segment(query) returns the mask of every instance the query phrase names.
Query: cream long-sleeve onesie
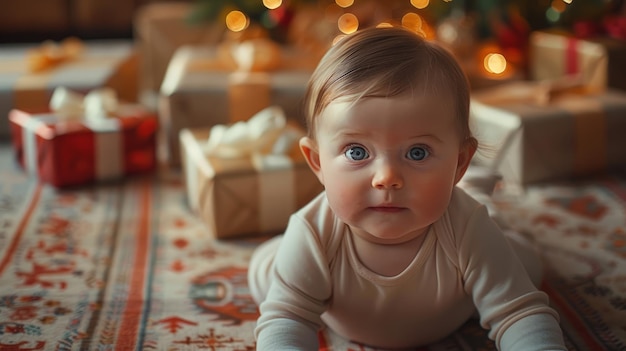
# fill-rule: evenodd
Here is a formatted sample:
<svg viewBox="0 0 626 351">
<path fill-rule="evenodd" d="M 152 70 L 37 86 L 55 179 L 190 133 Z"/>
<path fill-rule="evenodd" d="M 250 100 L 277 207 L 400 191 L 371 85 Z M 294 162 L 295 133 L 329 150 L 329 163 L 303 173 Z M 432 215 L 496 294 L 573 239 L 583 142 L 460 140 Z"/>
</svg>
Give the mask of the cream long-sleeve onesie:
<svg viewBox="0 0 626 351">
<path fill-rule="evenodd" d="M 262 300 L 256 330 L 257 350 L 318 350 L 317 331 L 323 324 L 350 340 L 381 348 L 406 348 L 429 344 L 450 335 L 478 310 L 481 325 L 489 330 L 489 337 L 495 341 L 499 350 L 565 350 L 556 312 L 548 306 L 548 296 L 535 288 L 501 231 L 490 218 L 485 208 L 457 187 L 453 192 L 451 202 L 443 217 L 431 226 L 417 255 L 405 270 L 393 277 L 381 276 L 366 268 L 357 257 L 349 228 L 332 213 L 324 193 L 292 216 L 285 234 L 259 248 L 252 259 L 249 274 L 251 290 L 257 301 Z M 271 280 L 269 291 L 264 291 Z"/>
</svg>

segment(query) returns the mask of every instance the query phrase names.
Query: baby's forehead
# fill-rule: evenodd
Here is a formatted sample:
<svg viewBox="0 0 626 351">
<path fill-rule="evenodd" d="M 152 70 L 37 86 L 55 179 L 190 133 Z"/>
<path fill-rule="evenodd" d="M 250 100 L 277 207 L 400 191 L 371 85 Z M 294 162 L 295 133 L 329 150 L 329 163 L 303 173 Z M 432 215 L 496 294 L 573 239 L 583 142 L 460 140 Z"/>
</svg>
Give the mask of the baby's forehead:
<svg viewBox="0 0 626 351">
<path fill-rule="evenodd" d="M 357 95 L 339 97 L 331 101 L 322 112 L 322 115 L 329 112 L 342 112 L 346 113 L 361 112 L 368 112 L 372 110 L 392 112 L 397 109 L 408 110 L 414 109 L 417 114 L 425 108 L 441 105 L 450 105 L 451 101 L 449 96 L 445 95 L 426 92 L 410 93 L 410 92 L 392 96 L 380 96 L 376 95 L 366 96 L 355 96 Z"/>
<path fill-rule="evenodd" d="M 398 122 L 398 128 L 417 122 L 421 124 L 436 119 L 441 122 L 457 123 L 456 113 L 454 105 L 441 96 L 419 95 L 402 95 L 390 97 L 364 97 L 357 99 L 336 99 L 327 106 L 318 118 L 317 125 L 324 128 L 355 127 L 365 123 L 371 126 L 387 126 L 391 123 Z"/>
</svg>

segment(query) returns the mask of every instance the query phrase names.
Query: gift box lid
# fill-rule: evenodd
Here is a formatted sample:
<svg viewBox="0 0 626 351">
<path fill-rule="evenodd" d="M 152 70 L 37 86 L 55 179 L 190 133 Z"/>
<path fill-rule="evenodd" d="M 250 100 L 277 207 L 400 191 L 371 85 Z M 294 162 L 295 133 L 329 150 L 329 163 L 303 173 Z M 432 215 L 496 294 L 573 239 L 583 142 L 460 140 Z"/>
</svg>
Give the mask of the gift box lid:
<svg viewBox="0 0 626 351">
<path fill-rule="evenodd" d="M 304 158 L 297 147 L 292 148 L 289 153 L 282 155 L 261 155 L 242 157 L 237 157 L 227 158 L 216 156 L 207 155 L 203 150 L 204 146 L 208 139 L 210 134 L 210 128 L 186 128 L 180 131 L 180 141 L 183 146 L 182 150 L 184 157 L 189 159 L 189 164 L 193 164 L 201 170 L 204 175 L 210 178 L 227 177 L 256 173 L 262 170 L 265 172 L 275 172 L 282 171 L 296 167 L 308 167 Z M 287 128 L 296 132 L 301 132 L 301 128 L 289 123 Z"/>
<path fill-rule="evenodd" d="M 57 113 L 46 108 L 40 109 L 14 109 L 10 111 L 9 116 L 10 122 L 23 128 L 27 128 L 33 130 L 41 138 L 50 140 L 63 135 L 76 133 L 111 132 L 134 127 L 141 123 L 145 124 L 149 120 L 151 126 L 146 127 L 153 133 L 158 127 L 157 115 L 138 104 L 121 104 L 114 116 L 108 118 L 97 120 L 75 119 L 65 119 Z"/>
<path fill-rule="evenodd" d="M 626 99 L 626 94 L 620 91 L 614 90 L 593 94 L 567 93 L 559 96 L 543 104 L 524 99 L 520 96 L 511 96 L 498 102 L 498 93 L 506 92 L 501 87 L 500 92 L 494 91 L 490 94 L 483 94 L 484 101 L 478 93 L 471 99 L 471 124 L 475 136 L 483 146 L 482 151 L 477 152 L 474 161 L 502 173 L 506 180 L 524 184 L 561 178 L 568 178 L 585 176 L 606 171 L 626 164 Z"/>
<path fill-rule="evenodd" d="M 231 74 L 237 72 L 234 66 L 218 56 L 218 49 L 214 47 L 184 45 L 177 49 L 171 60 L 161 86 L 161 94 L 167 96 L 184 91 L 195 91 L 199 89 L 207 89 L 222 90 L 226 85 Z M 249 72 L 252 74 L 257 73 L 267 73 L 271 88 L 277 90 L 304 89 L 317 62 L 313 61 L 303 53 L 289 48 L 281 50 L 281 66 L 269 72 Z"/>
<path fill-rule="evenodd" d="M 561 77 L 579 75 L 581 80 L 588 86 L 598 91 L 604 90 L 608 83 L 608 54 L 606 48 L 600 43 L 578 38 L 568 33 L 548 31 L 533 31 L 529 38 L 529 66 L 531 79 L 536 80 L 556 79 Z"/>
</svg>

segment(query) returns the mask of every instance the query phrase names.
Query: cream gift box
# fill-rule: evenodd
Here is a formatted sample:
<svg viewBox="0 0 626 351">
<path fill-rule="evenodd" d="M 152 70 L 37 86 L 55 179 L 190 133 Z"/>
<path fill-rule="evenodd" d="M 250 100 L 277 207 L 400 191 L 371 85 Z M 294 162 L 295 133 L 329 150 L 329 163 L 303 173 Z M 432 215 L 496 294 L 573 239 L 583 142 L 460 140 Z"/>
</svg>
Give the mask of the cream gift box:
<svg viewBox="0 0 626 351">
<path fill-rule="evenodd" d="M 309 78 L 317 62 L 302 52 L 283 48 L 280 52 L 280 65 L 264 72 L 259 70 L 251 72 L 238 71 L 235 65 L 224 61 L 218 52 L 219 47 L 197 46 L 183 46 L 177 50 L 168 67 L 165 79 L 161 87 L 159 110 L 166 148 L 165 153 L 169 164 L 175 167 L 180 166 L 180 155 L 178 138 L 180 130 L 187 128 L 209 127 L 216 124 L 226 124 L 250 118 L 253 114 L 270 105 L 279 105 L 284 111 L 289 119 L 300 121 L 302 117 L 301 105 Z"/>
<path fill-rule="evenodd" d="M 9 124 L 6 118 L 12 108 L 32 110 L 47 106 L 53 92 L 56 87 L 62 86 L 85 93 L 90 90 L 101 87 L 110 87 L 115 89 L 120 99 L 131 102 L 137 101 L 137 57 L 134 51 L 133 44 L 127 41 L 114 41 L 102 41 L 84 42 L 82 52 L 70 60 L 62 60 L 44 69 L 34 70 L 29 67 L 32 63 L 28 60 L 30 53 L 40 47 L 31 45 L 21 45 L 9 46 L 0 51 L 0 115 L 2 119 L 0 123 L 0 138 L 9 136 Z"/>
<path fill-rule="evenodd" d="M 206 147 L 215 132 L 214 128 L 197 128 L 180 130 L 180 138 L 182 153 L 182 164 L 189 206 L 202 220 L 214 236 L 221 239 L 255 235 L 276 234 L 285 229 L 290 215 L 311 200 L 323 190 L 321 185 L 306 163 L 297 146 L 298 136 L 303 134 L 300 127 L 289 124 L 280 131 L 288 138 L 286 143 L 282 142 L 284 153 L 256 153 L 264 149 L 255 142 L 245 141 L 238 144 L 249 149 L 245 152 L 220 155 L 207 151 Z M 268 132 L 262 134 L 267 136 Z"/>
<path fill-rule="evenodd" d="M 569 33 L 561 31 L 545 31 L 532 32 L 529 39 L 529 68 L 530 78 L 535 81 L 555 79 L 568 75 L 577 75 L 581 81 L 590 88 L 596 91 L 601 91 L 607 88 L 614 88 L 626 91 L 626 68 L 624 64 L 626 57 L 626 45 L 624 41 L 608 37 L 578 38 Z"/>
<path fill-rule="evenodd" d="M 473 95 L 471 102 L 471 123 L 474 133 L 486 151 L 477 153 L 475 157 L 476 162 L 500 173 L 505 181 L 522 185 L 537 182 L 586 176 L 603 172 L 626 165 L 626 93 L 611 90 L 598 94 L 567 92 L 558 95 L 547 102 L 532 98 L 532 91 L 540 88 L 534 83 L 521 82 L 517 85 L 511 85 Z"/>
<path fill-rule="evenodd" d="M 18 162 L 28 174 L 56 187 L 62 187 L 87 184 L 97 181 L 107 181 L 121 178 L 127 175 L 150 172 L 156 168 L 156 142 L 158 123 L 156 115 L 140 105 L 114 102 L 110 99 L 106 101 L 107 108 L 89 108 L 83 111 L 73 108 L 81 105 L 76 103 L 70 108 L 32 112 L 28 110 L 14 109 L 8 114 L 11 125 L 13 149 Z M 87 97 L 98 106 L 98 95 L 103 89 L 90 92 Z M 57 88 L 52 98 L 53 102 L 63 89 Z M 77 92 L 70 92 L 66 94 L 76 101 Z"/>
<path fill-rule="evenodd" d="M 225 26 L 219 22 L 211 23 L 207 22 L 195 24 L 190 23 L 190 18 L 194 9 L 193 4 L 188 2 L 157 2 L 147 4 L 138 9 L 133 22 L 133 27 L 140 56 L 139 79 L 139 85 L 142 101 L 152 106 L 157 97 L 170 60 L 178 47 L 191 44 L 211 45 L 217 43 L 221 37 Z"/>
<path fill-rule="evenodd" d="M 538 81 L 559 78 L 569 75 L 580 75 L 580 79 L 587 85 L 592 87 L 596 90 L 603 90 L 607 85 L 607 72 L 608 58 L 606 50 L 602 45 L 588 41 L 578 39 L 562 33 L 555 33 L 544 31 L 532 32 L 529 39 L 529 66 L 531 79 Z"/>
</svg>

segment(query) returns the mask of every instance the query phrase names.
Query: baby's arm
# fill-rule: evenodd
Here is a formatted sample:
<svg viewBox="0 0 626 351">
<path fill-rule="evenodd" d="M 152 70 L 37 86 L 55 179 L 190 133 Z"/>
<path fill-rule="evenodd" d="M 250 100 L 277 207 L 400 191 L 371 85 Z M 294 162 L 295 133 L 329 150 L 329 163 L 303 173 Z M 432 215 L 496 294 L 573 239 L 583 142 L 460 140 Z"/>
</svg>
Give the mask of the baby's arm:
<svg viewBox="0 0 626 351">
<path fill-rule="evenodd" d="M 271 286 L 266 299 L 260 306 L 261 315 L 258 320 L 255 332 L 257 340 L 257 350 L 281 350 L 285 349 L 310 350 L 318 350 L 317 332 L 322 322 L 320 316 L 326 309 L 326 303 L 331 295 L 330 274 L 324 251 L 318 237 L 304 221 L 296 216 L 292 216 L 275 258 L 275 268 Z"/>
<path fill-rule="evenodd" d="M 480 206 L 470 218 L 463 234 L 458 241 L 460 267 L 464 278 L 466 291 L 473 296 L 474 302 L 478 309 L 483 327 L 490 329 L 489 335 L 496 343 L 498 349 L 507 351 L 518 350 L 528 351 L 533 350 L 566 350 L 558 320 L 558 314 L 549 306 L 548 297 L 545 293 L 537 290 L 529 278 L 524 268 L 498 227 L 489 217 L 485 209 Z"/>
<path fill-rule="evenodd" d="M 499 350 L 566 350 L 563 343 L 562 333 L 557 321 L 553 315 L 545 313 L 541 314 L 535 314 L 527 316 L 517 321 L 509 327 L 505 331 L 500 339 L 499 346 Z"/>
<path fill-rule="evenodd" d="M 288 319 L 274 320 L 273 325 L 269 327 L 263 332 L 258 334 L 257 341 L 257 350 L 318 350 L 317 331 L 304 324 Z"/>
</svg>

